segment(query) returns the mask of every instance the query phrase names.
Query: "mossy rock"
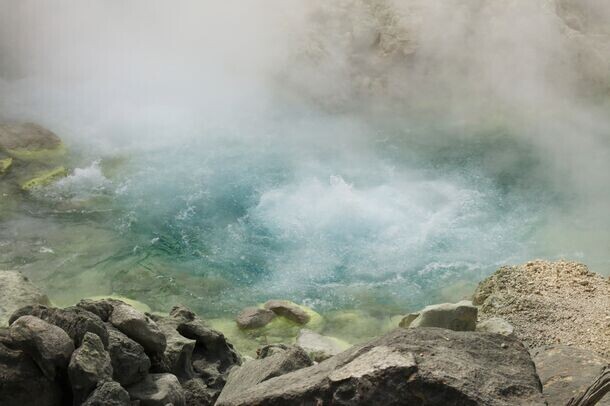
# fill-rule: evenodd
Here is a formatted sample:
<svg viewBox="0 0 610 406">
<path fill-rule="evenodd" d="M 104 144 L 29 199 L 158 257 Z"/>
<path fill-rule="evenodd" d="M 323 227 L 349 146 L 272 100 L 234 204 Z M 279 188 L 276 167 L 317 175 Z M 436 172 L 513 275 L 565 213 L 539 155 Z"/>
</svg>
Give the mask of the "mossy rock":
<svg viewBox="0 0 610 406">
<path fill-rule="evenodd" d="M 265 326 L 260 328 L 248 330 L 248 334 L 252 337 L 266 337 L 271 340 L 274 340 L 270 343 L 280 342 L 287 343 L 295 341 L 300 329 L 305 328 L 316 332 L 320 332 L 323 330 L 325 322 L 323 317 L 318 313 L 308 307 L 296 304 L 293 304 L 306 312 L 310 317 L 309 323 L 303 324 L 299 324 L 282 316 L 278 316 Z M 262 304 L 257 307 L 263 308 Z"/>
<path fill-rule="evenodd" d="M 40 171 L 33 177 L 25 181 L 20 183 L 21 189 L 27 191 L 47 185 L 61 178 L 66 176 L 68 172 L 66 168 L 61 166 L 48 170 Z"/>
<path fill-rule="evenodd" d="M 30 123 L 5 123 L 0 125 L 0 149 L 4 150 L 10 155 L 21 160 L 48 160 L 54 157 L 64 155 L 65 149 L 60 138 L 53 132 L 36 124 Z"/>
<path fill-rule="evenodd" d="M 20 160 L 25 161 L 53 162 L 62 159 L 66 154 L 67 150 L 63 144 L 60 144 L 57 148 L 51 149 L 10 149 L 6 150 L 9 155 Z"/>
<path fill-rule="evenodd" d="M 6 172 L 11 167 L 13 162 L 13 158 L 11 157 L 6 157 L 8 158 L 0 159 L 0 174 L 2 174 Z"/>
<path fill-rule="evenodd" d="M 378 336 L 397 327 L 399 321 L 389 317 L 375 317 L 366 312 L 356 309 L 348 310 L 336 311 L 326 314 L 326 325 L 323 332 L 326 335 L 335 336 L 352 343 L 357 343 L 365 341 Z"/>
</svg>

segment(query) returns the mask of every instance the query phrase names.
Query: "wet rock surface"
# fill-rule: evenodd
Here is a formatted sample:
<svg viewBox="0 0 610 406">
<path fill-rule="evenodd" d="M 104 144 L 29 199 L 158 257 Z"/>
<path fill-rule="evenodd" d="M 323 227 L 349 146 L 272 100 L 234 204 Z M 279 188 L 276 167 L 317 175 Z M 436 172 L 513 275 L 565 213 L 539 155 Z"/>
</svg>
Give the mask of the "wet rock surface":
<svg viewBox="0 0 610 406">
<path fill-rule="evenodd" d="M 311 316 L 296 304 L 290 301 L 284 300 L 271 300 L 264 303 L 264 308 L 272 311 L 279 316 L 284 317 L 298 324 L 306 324 L 311 320 Z"/>
<path fill-rule="evenodd" d="M 236 318 L 236 322 L 239 327 L 243 329 L 251 329 L 263 327 L 272 321 L 277 315 L 272 311 L 267 309 L 262 309 L 254 307 L 249 307 L 244 309 L 238 314 Z"/>
</svg>

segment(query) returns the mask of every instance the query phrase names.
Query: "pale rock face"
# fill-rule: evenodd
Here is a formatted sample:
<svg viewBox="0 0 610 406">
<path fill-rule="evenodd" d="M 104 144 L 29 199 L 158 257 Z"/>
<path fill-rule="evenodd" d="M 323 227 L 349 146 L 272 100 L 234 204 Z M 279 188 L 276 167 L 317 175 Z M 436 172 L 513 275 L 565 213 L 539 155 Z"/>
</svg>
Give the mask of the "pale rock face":
<svg viewBox="0 0 610 406">
<path fill-rule="evenodd" d="M 350 347 L 348 343 L 333 337 L 324 336 L 307 329 L 302 329 L 297 338 L 297 345 L 306 351 L 314 361 L 320 362 L 333 356 L 341 352 Z"/>
<path fill-rule="evenodd" d="M 469 301 L 462 301 L 455 304 L 450 303 L 446 303 L 428 306 L 421 310 L 416 318 L 409 324 L 401 322 L 401 325 L 405 325 L 410 328 L 425 327 L 436 327 L 448 329 L 456 331 L 475 331 L 478 311 L 476 306 Z"/>
<path fill-rule="evenodd" d="M 29 279 L 17 271 L 0 271 L 0 292 L 3 292 L 0 296 L 0 326 L 6 326 L 12 313 L 22 307 L 29 305 L 41 305 L 50 306 L 49 300 L 44 293 L 29 281 Z"/>
<path fill-rule="evenodd" d="M 166 345 L 166 340 L 165 336 L 155 322 L 143 313 L 126 304 L 121 303 L 114 306 L 112 313 L 109 319 L 110 323 L 126 335 L 143 346 L 147 352 L 160 354 L 164 352 Z"/>
<path fill-rule="evenodd" d="M 112 368 L 110 355 L 104 348 L 103 344 L 99 337 L 92 333 L 86 333 L 84 337 L 81 345 L 72 355 L 68 368 L 68 374 L 74 397 L 74 404 L 81 404 L 98 385 L 98 384 L 112 380 Z"/>
<path fill-rule="evenodd" d="M 276 315 L 273 311 L 266 309 L 262 309 L 254 307 L 249 307 L 244 309 L 240 312 L 236 318 L 237 325 L 243 329 L 250 329 L 264 327 L 276 317 Z"/>
<path fill-rule="evenodd" d="M 512 335 L 514 333 L 514 329 L 512 325 L 508 322 L 501 318 L 495 317 L 480 322 L 477 324 L 476 331 L 500 334 L 508 336 Z"/>
</svg>

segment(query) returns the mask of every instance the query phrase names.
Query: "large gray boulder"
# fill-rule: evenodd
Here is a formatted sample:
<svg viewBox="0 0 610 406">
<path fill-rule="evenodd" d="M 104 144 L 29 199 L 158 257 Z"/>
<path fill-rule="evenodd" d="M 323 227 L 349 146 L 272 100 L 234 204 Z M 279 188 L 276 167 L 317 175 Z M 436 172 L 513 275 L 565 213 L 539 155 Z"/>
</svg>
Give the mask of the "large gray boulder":
<svg viewBox="0 0 610 406">
<path fill-rule="evenodd" d="M 112 380 L 112 368 L 110 356 L 104 348 L 100 338 L 96 334 L 90 333 L 86 333 L 83 339 L 81 346 L 74 351 L 68 367 L 68 375 L 72 389 L 74 402 L 75 405 L 79 405 L 85 401 L 92 391 L 101 383 Z"/>
<path fill-rule="evenodd" d="M 273 311 L 277 315 L 281 316 L 293 321 L 298 324 L 305 324 L 309 322 L 311 318 L 311 316 L 296 304 L 290 301 L 284 300 L 270 300 L 265 303 L 264 306 L 265 309 Z"/>
<path fill-rule="evenodd" d="M 604 366 L 610 365 L 610 361 L 591 351 L 564 345 L 554 345 L 556 346 L 540 347 L 532 350 L 532 355 L 538 373 L 542 382 L 544 395 L 550 405 L 566 405 L 571 398 L 577 395 L 591 385 L 600 374 Z M 597 405 L 602 406 L 610 406 L 610 396 L 606 395 Z"/>
<path fill-rule="evenodd" d="M 61 385 L 56 381 L 51 380 L 46 377 L 30 356 L 20 350 L 9 348 L 0 338 L 0 405 L 5 406 L 59 406 L 64 404 Z"/>
<path fill-rule="evenodd" d="M 248 389 L 253 388 L 260 383 L 268 380 L 312 365 L 312 361 L 304 350 L 296 346 L 273 345 L 264 347 L 259 351 L 259 358 L 244 364 L 240 367 L 232 370 L 224 387 L 217 401 L 218 405 L 227 404 L 232 404 L 232 399 L 239 399 Z"/>
<path fill-rule="evenodd" d="M 111 325 L 107 326 L 109 337 L 108 352 L 110 356 L 113 369 L 113 379 L 124 386 L 131 385 L 144 379 L 150 368 L 151 363 L 142 346 L 128 337 Z"/>
<path fill-rule="evenodd" d="M 274 319 L 276 315 L 273 311 L 267 309 L 263 309 L 255 307 L 247 307 L 242 310 L 236 317 L 236 322 L 239 328 L 246 329 L 252 329 L 264 327 L 266 325 Z"/>
<path fill-rule="evenodd" d="M 418 316 L 414 318 L 410 315 L 406 316 L 400 324 L 401 327 L 408 327 L 412 328 L 419 327 L 435 327 L 448 329 L 456 331 L 475 331 L 477 319 L 477 307 L 473 305 L 471 301 L 462 301 L 457 303 L 446 303 L 427 306 L 419 312 Z M 414 319 L 409 323 L 406 321 L 410 319 Z"/>
<path fill-rule="evenodd" d="M 138 383 L 127 388 L 132 401 L 140 401 L 139 406 L 164 406 L 171 404 L 174 406 L 185 406 L 185 400 L 184 392 L 176 376 L 169 374 L 149 374 L 146 379 Z"/>
<path fill-rule="evenodd" d="M 148 353 L 155 354 L 162 354 L 166 346 L 166 337 L 154 321 L 145 314 L 126 304 L 121 302 L 113 307 L 113 311 L 109 318 L 109 322 L 119 330 L 132 339 L 141 344 Z"/>
<path fill-rule="evenodd" d="M 9 336 L 12 342 L 26 353 L 31 356 L 41 370 L 49 379 L 53 380 L 59 370 L 63 370 L 67 367 L 74 349 L 74 345 L 72 340 L 65 331 L 58 327 L 33 316 L 22 316 L 11 324 Z"/>
<path fill-rule="evenodd" d="M 0 299 L 0 326 L 4 326 L 8 325 L 9 319 L 12 313 L 18 309 L 28 305 L 41 305 L 50 306 L 49 300 L 43 292 L 29 281 L 29 279 L 17 271 L 0 271 Z"/>
<path fill-rule="evenodd" d="M 533 363 L 525 347 L 516 339 L 495 334 L 468 332 L 458 332 L 446 329 L 433 328 L 399 329 L 365 344 L 357 346 L 316 365 L 271 378 L 254 385 L 227 385 L 217 402 L 217 406 L 307 404 L 366 405 L 378 404 L 387 405 L 480 405 L 501 406 L 524 405 L 545 405 L 541 390 L 541 385 Z M 253 361 L 238 369 L 235 374 L 249 365 Z"/>
<path fill-rule="evenodd" d="M 92 393 L 82 405 L 85 406 L 131 406 L 130 398 L 128 393 L 118 382 L 109 381 L 100 384 Z"/>
<path fill-rule="evenodd" d="M 76 348 L 80 346 L 86 333 L 90 332 L 99 336 L 105 347 L 108 343 L 108 333 L 102 320 L 96 315 L 86 310 L 76 307 L 68 307 L 63 309 L 38 305 L 33 305 L 24 307 L 19 309 L 10 317 L 9 322 L 11 324 L 20 317 L 26 315 L 32 315 L 61 328 L 73 339 Z"/>
</svg>

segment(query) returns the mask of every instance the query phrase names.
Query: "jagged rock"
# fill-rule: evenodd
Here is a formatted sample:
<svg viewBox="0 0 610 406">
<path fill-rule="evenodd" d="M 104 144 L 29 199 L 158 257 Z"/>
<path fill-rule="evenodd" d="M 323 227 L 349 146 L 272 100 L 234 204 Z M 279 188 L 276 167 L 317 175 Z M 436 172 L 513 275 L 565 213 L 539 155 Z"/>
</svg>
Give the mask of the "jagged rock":
<svg viewBox="0 0 610 406">
<path fill-rule="evenodd" d="M 419 312 L 419 314 L 408 326 L 409 328 L 422 327 L 435 327 L 448 329 L 456 331 L 475 331 L 477 318 L 477 308 L 469 301 L 462 301 L 454 304 L 448 303 L 427 306 Z"/>
<path fill-rule="evenodd" d="M 172 319 L 162 318 L 158 318 L 156 321 L 159 327 L 165 336 L 167 344 L 164 352 L 162 356 L 162 367 L 156 372 L 169 372 L 175 375 L 181 380 L 190 380 L 194 375 L 192 360 L 193 352 L 197 341 L 186 338 L 180 334 L 177 330 L 178 323 Z"/>
<path fill-rule="evenodd" d="M 308 355 L 300 347 L 292 346 L 280 346 L 274 345 L 271 352 L 263 348 L 259 353 L 259 358 L 232 370 L 229 375 L 228 379 L 217 401 L 218 405 L 226 404 L 231 405 L 233 401 L 241 398 L 250 388 L 254 388 L 260 383 L 271 379 L 312 365 L 312 362 Z"/>
<path fill-rule="evenodd" d="M 309 322 L 311 318 L 309 314 L 302 309 L 296 304 L 290 301 L 284 300 L 270 300 L 265 303 L 264 306 L 265 309 L 273 311 L 277 315 L 281 316 L 293 321 L 298 324 L 305 324 Z"/>
<path fill-rule="evenodd" d="M 74 351 L 68 367 L 68 374 L 71 385 L 74 398 L 74 404 L 78 405 L 82 403 L 96 387 L 100 383 L 112 380 L 112 368 L 110 356 L 104 348 L 103 344 L 100 338 L 95 334 L 89 332 L 84 335 L 81 346 Z"/>
<path fill-rule="evenodd" d="M 62 396 L 61 385 L 56 381 L 52 381 L 46 377 L 31 358 L 21 350 L 11 349 L 0 340 L 0 405 L 5 406 L 59 406 L 64 404 L 64 400 Z"/>
<path fill-rule="evenodd" d="M 476 331 L 492 333 L 500 334 L 505 335 L 511 335 L 514 333 L 514 329 L 512 325 L 502 318 L 494 317 L 480 322 L 477 324 Z"/>
<path fill-rule="evenodd" d="M 542 347 L 532 350 L 532 356 L 542 383 L 544 395 L 549 405 L 566 405 L 571 398 L 577 395 L 595 381 L 604 366 L 610 365 L 610 361 L 589 350 L 562 345 L 557 345 L 548 347 Z M 606 395 L 597 405 L 602 406 L 610 406 L 610 396 Z"/>
<path fill-rule="evenodd" d="M 113 303 L 109 300 L 101 300 L 83 299 L 78 302 L 76 306 L 84 309 L 92 313 L 97 315 L 102 321 L 107 322 L 113 310 Z"/>
<path fill-rule="evenodd" d="M 142 346 L 112 326 L 108 326 L 109 340 L 108 351 L 110 355 L 113 371 L 113 379 L 122 385 L 127 386 L 143 380 L 150 369 L 151 363 Z"/>
<path fill-rule="evenodd" d="M 132 339 L 142 345 L 147 352 L 155 354 L 162 354 L 166 346 L 166 338 L 154 321 L 143 313 L 124 303 L 115 305 L 109 320 L 115 327 Z"/>
<path fill-rule="evenodd" d="M 74 349 L 74 344 L 72 340 L 65 331 L 58 327 L 33 316 L 23 316 L 13 322 L 10 328 L 10 338 L 18 347 L 31 356 L 36 363 L 47 377 L 52 380 L 55 379 L 57 371 L 67 367 Z"/>
<path fill-rule="evenodd" d="M 176 376 L 169 374 L 149 374 L 146 379 L 134 385 L 129 386 L 127 390 L 132 401 L 139 401 L 141 406 L 164 406 L 171 404 L 174 406 L 185 406 L 185 397 L 184 392 Z"/>
<path fill-rule="evenodd" d="M 273 320 L 276 315 L 273 311 L 254 307 L 247 307 L 240 312 L 236 318 L 236 322 L 239 327 L 243 329 L 251 329 L 263 327 Z"/>
<path fill-rule="evenodd" d="M 212 406 L 217 398 L 219 391 L 207 387 L 203 380 L 196 378 L 186 382 L 182 385 L 185 396 L 185 402 L 187 406 Z"/>
<path fill-rule="evenodd" d="M 41 305 L 25 306 L 19 309 L 10 317 L 9 322 L 11 324 L 20 317 L 26 315 L 32 315 L 61 328 L 73 339 L 76 348 L 80 346 L 83 338 L 88 331 L 99 336 L 105 347 L 108 343 L 108 333 L 102 320 L 96 315 L 83 309 L 76 307 L 68 307 L 64 309 L 43 306 Z"/>
<path fill-rule="evenodd" d="M 333 356 L 338 354 L 351 346 L 347 343 L 334 337 L 327 337 L 306 329 L 302 329 L 299 333 L 296 344 L 300 347 L 304 349 L 307 354 L 315 361 L 320 362 Z"/>
<path fill-rule="evenodd" d="M 109 381 L 101 384 L 95 389 L 83 404 L 83 406 L 131 406 L 130 398 L 128 393 L 118 382 Z"/>
<path fill-rule="evenodd" d="M 394 405 L 417 404 L 440 405 L 488 405 L 501 406 L 524 405 L 544 405 L 540 383 L 532 361 L 525 347 L 514 338 L 494 334 L 470 332 L 458 332 L 446 329 L 433 328 L 399 329 L 365 344 L 354 347 L 319 364 L 261 381 L 253 385 L 247 384 L 253 380 L 251 376 L 241 376 L 248 366 L 253 365 L 251 375 L 257 374 L 260 369 L 255 367 L 270 358 L 248 362 L 229 376 L 229 381 L 218 399 L 216 406 L 306 404 L 367 405 L 372 404 Z M 241 385 L 233 380 L 239 377 L 243 380 Z"/>
<path fill-rule="evenodd" d="M 0 326 L 4 326 L 8 325 L 9 318 L 13 312 L 20 308 L 30 305 L 41 305 L 50 306 L 50 302 L 44 293 L 29 281 L 29 279 L 17 271 L 0 271 L 0 292 L 3 292 L 0 296 Z"/>
<path fill-rule="evenodd" d="M 256 354 L 257 355 L 256 359 L 261 359 L 269 357 L 279 353 L 280 354 L 284 353 L 291 348 L 289 345 L 279 343 L 277 344 L 269 344 L 264 346 L 257 349 Z"/>
<path fill-rule="evenodd" d="M 219 372 L 223 374 L 236 365 L 240 365 L 241 361 L 240 356 L 234 348 L 232 344 L 228 342 L 225 336 L 221 333 L 204 325 L 200 319 L 195 319 L 191 321 L 178 323 L 177 330 L 182 336 L 196 341 L 196 345 L 193 354 L 193 361 L 203 361 L 209 364 L 215 365 Z"/>
</svg>

